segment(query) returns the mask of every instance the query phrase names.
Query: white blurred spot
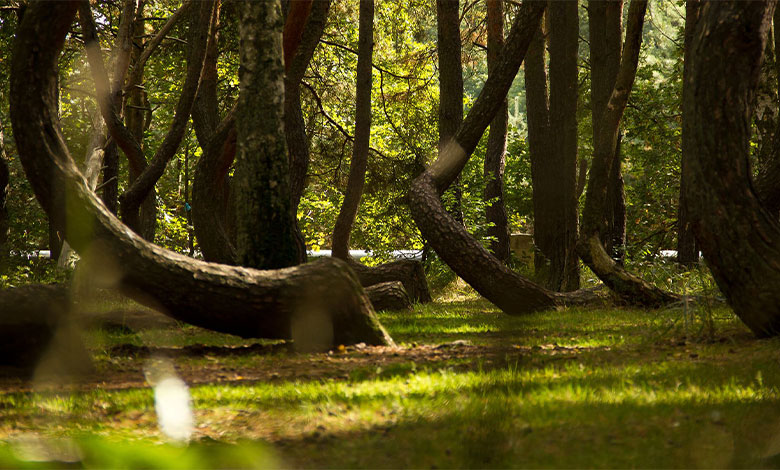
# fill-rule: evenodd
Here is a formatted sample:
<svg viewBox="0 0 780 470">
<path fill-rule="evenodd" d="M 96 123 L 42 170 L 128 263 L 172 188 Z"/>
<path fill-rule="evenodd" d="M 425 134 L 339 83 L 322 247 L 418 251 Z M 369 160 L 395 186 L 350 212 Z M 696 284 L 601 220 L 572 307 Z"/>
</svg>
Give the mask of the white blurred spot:
<svg viewBox="0 0 780 470">
<path fill-rule="evenodd" d="M 184 381 L 177 376 L 172 364 L 168 361 L 154 358 L 146 367 L 145 374 L 148 382 L 154 387 L 155 407 L 161 431 L 172 440 L 183 442 L 189 441 L 194 429 L 194 419 L 189 390 Z"/>
</svg>

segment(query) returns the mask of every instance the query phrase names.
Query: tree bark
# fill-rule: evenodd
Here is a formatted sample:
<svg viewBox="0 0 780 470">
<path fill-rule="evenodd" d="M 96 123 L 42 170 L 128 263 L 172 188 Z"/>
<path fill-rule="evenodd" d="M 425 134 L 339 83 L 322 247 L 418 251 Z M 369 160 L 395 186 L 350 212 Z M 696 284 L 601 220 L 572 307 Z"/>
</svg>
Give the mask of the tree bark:
<svg viewBox="0 0 780 470">
<path fill-rule="evenodd" d="M 130 231 L 107 211 L 88 188 L 69 155 L 53 109 L 55 101 L 52 85 L 55 81 L 57 60 L 79 2 L 31 3 L 17 35 L 11 77 L 11 118 L 20 158 L 38 199 L 44 208 L 51 208 L 50 174 L 66 181 L 68 192 L 68 239 L 84 258 L 99 260 L 92 266 L 102 272 L 95 280 L 120 287 L 142 301 L 162 309 L 169 316 L 198 326 L 247 337 L 293 338 L 299 348 L 328 348 L 338 344 L 393 344 L 376 319 L 364 292 L 345 263 L 330 259 L 282 270 L 266 271 L 220 265 L 198 261 L 170 252 L 145 241 Z M 325 334 L 313 337 L 312 332 Z"/>
<path fill-rule="evenodd" d="M 241 67 L 239 77 L 242 84 L 236 111 L 236 131 L 237 137 L 236 172 L 234 188 L 236 192 L 237 250 L 239 264 L 262 269 L 274 269 L 295 265 L 298 261 L 293 217 L 290 210 L 291 200 L 289 180 L 289 164 L 283 127 L 284 105 L 284 69 L 282 57 L 282 34 L 283 20 L 279 0 L 272 2 L 260 2 L 246 1 L 243 5 L 239 31 Z"/>
<path fill-rule="evenodd" d="M 506 98 L 503 104 L 497 113 L 490 126 L 484 165 L 484 175 L 486 183 L 484 193 L 484 198 L 487 203 L 486 210 L 486 220 L 493 225 L 488 230 L 488 234 L 492 239 L 490 243 L 491 252 L 502 262 L 506 262 L 509 258 L 510 253 L 508 220 L 504 200 L 504 176 L 507 132 L 508 122 L 508 107 Z M 501 0 L 486 0 L 487 16 L 488 48 L 487 52 L 488 74 L 496 67 L 504 41 L 504 14 Z"/>
<path fill-rule="evenodd" d="M 371 302 L 375 311 L 390 310 L 412 310 L 412 304 L 401 282 L 397 281 L 392 281 L 373 285 L 366 288 L 366 292 Z"/>
<path fill-rule="evenodd" d="M 0 273 L 4 273 L 6 269 L 10 254 L 10 247 L 8 243 L 9 231 L 9 222 L 7 206 L 8 191 L 10 186 L 9 179 L 10 175 L 7 157 L 6 156 L 2 121 L 0 121 Z"/>
<path fill-rule="evenodd" d="M 358 210 L 364 187 L 370 145 L 373 35 L 374 7 L 374 0 L 360 0 L 357 75 L 355 114 L 355 131 L 352 155 L 348 180 L 341 208 L 336 220 L 332 236 L 332 256 L 346 260 L 349 256 L 349 246 L 350 236 Z"/>
<path fill-rule="evenodd" d="M 349 258 L 348 263 L 357 275 L 361 283 L 365 287 L 369 287 L 377 284 L 396 281 L 401 282 L 406 292 L 411 300 L 416 303 L 427 303 L 432 301 L 432 299 L 422 263 L 416 260 L 399 260 L 377 266 L 369 267 Z"/>
<path fill-rule="evenodd" d="M 551 258 L 551 277 L 549 286 L 557 291 L 572 291 L 579 288 L 579 262 L 575 248 L 577 242 L 578 224 L 578 201 L 576 192 L 577 176 L 577 120 L 578 74 L 577 70 L 579 29 L 578 2 L 573 0 L 562 2 L 552 0 L 548 5 L 550 28 L 549 39 L 550 57 L 550 137 L 555 136 L 550 143 L 553 149 L 554 179 L 555 191 L 554 200 L 554 250 Z"/>
<path fill-rule="evenodd" d="M 685 95 L 684 110 L 690 117 L 684 130 L 690 133 L 692 151 L 684 155 L 689 178 L 685 198 L 694 221 L 693 227 L 707 263 L 717 283 L 735 312 L 757 336 L 768 336 L 780 333 L 780 242 L 780 224 L 776 215 L 767 211 L 751 187 L 751 166 L 749 160 L 749 146 L 756 91 L 775 2 L 715 2 L 702 4 L 691 49 L 692 64 L 686 85 L 690 87 L 690 93 Z"/>
<path fill-rule="evenodd" d="M 682 153 L 680 191 L 678 213 L 677 261 L 682 265 L 692 265 L 699 261 L 699 251 L 693 231 L 692 220 L 687 207 L 685 196 L 689 182 L 686 154 L 693 151 L 692 146 L 691 135 L 686 129 L 690 128 L 689 121 L 692 117 L 683 111 L 682 118 Z M 691 72 L 691 65 L 692 61 L 691 52 L 692 43 L 701 2 L 697 0 L 687 0 L 686 5 L 686 12 L 684 36 L 683 88 L 682 92 L 683 103 L 691 92 L 688 77 Z"/>
<path fill-rule="evenodd" d="M 586 193 L 585 207 L 583 211 L 581 232 L 577 247 L 578 253 L 583 261 L 607 286 L 627 303 L 645 306 L 657 306 L 678 300 L 678 296 L 655 287 L 627 271 L 613 260 L 605 250 L 601 238 L 606 226 L 605 214 L 610 210 L 606 205 L 610 171 L 614 163 L 620 124 L 636 74 L 647 0 L 632 0 L 629 9 L 626 36 L 619 68 L 607 105 L 598 119 L 594 118 L 594 151 Z M 593 31 L 596 25 L 591 25 L 589 30 Z"/>
<path fill-rule="evenodd" d="M 507 313 L 519 315 L 568 303 L 584 301 L 587 296 L 583 291 L 561 294 L 550 291 L 526 279 L 509 269 L 492 255 L 443 209 L 439 195 L 452 183 L 463 168 L 476 147 L 479 140 L 503 102 L 539 24 L 545 5 L 540 2 L 524 2 L 517 14 L 503 50 L 499 63 L 487 80 L 481 92 L 454 138 L 430 167 L 413 182 L 409 197 L 412 215 L 421 232 L 440 257 L 461 277 L 485 297 Z"/>
<path fill-rule="evenodd" d="M 460 13 L 459 8 L 460 0 L 436 0 L 437 16 L 437 46 L 439 62 L 439 153 L 441 154 L 457 132 L 463 119 L 463 92 L 462 49 L 460 33 Z M 451 201 L 448 210 L 459 223 L 464 223 L 462 207 L 462 191 L 459 176 L 452 184 L 449 197 Z"/>
</svg>

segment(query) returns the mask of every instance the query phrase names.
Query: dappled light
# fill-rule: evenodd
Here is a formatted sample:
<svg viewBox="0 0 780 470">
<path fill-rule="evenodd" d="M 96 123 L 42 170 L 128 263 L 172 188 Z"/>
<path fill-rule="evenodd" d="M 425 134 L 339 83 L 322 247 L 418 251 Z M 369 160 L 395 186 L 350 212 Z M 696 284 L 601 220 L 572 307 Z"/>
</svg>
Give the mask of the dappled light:
<svg viewBox="0 0 780 470">
<path fill-rule="evenodd" d="M 780 11 L 773 1 L 534 0 L 99 0 L 81 1 L 7 0 L 0 2 L 0 468 L 780 468 Z"/>
</svg>

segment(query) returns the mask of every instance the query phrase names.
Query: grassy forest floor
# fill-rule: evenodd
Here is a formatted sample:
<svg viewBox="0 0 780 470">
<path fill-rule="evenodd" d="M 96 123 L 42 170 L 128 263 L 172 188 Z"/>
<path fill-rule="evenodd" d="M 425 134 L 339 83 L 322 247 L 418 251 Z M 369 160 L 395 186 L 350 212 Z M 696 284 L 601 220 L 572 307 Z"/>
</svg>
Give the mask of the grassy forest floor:
<svg viewBox="0 0 780 470">
<path fill-rule="evenodd" d="M 151 322 L 136 330 L 109 323 L 84 333 L 94 367 L 78 382 L 0 378 L 0 467 L 140 467 L 144 468 L 261 467 L 415 468 L 494 467 L 777 467 L 780 463 L 780 339 L 756 340 L 727 308 L 703 305 L 648 311 L 612 307 L 544 312 L 519 318 L 507 317 L 466 289 L 453 289 L 434 304 L 416 307 L 412 312 L 380 312 L 380 318 L 398 344 L 398 348 L 348 347 L 321 354 L 293 354 L 284 344 L 248 341 L 170 322 Z M 158 426 L 153 390 L 146 381 L 151 358 L 167 358 L 190 388 L 196 426 L 189 446 L 170 444 Z M 109 304 L 115 318 L 131 318 L 139 308 L 125 301 Z"/>
</svg>

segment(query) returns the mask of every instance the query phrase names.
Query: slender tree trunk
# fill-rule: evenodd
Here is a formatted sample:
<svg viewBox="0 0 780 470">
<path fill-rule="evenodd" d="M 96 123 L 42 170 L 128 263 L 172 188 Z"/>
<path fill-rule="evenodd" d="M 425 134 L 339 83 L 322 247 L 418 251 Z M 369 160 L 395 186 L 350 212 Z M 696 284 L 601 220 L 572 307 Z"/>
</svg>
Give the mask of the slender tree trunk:
<svg viewBox="0 0 780 470">
<path fill-rule="evenodd" d="M 683 265 L 689 265 L 697 263 L 699 259 L 698 252 L 699 250 L 694 236 L 691 216 L 688 210 L 685 197 L 689 180 L 686 154 L 693 151 L 692 147 L 691 134 L 686 129 L 690 128 L 688 121 L 692 118 L 683 110 L 682 119 L 683 124 L 682 139 L 682 154 L 680 192 L 678 214 L 678 231 L 677 250 L 678 254 L 677 261 Z M 690 81 L 686 78 L 690 75 L 692 62 L 691 49 L 697 20 L 701 4 L 700 0 L 687 0 L 686 5 L 686 12 L 684 40 L 683 87 L 682 93 L 684 102 L 691 92 Z"/>
<path fill-rule="evenodd" d="M 487 202 L 486 211 L 486 220 L 493 225 L 488 230 L 488 235 L 493 238 L 490 245 L 491 250 L 498 259 L 504 262 L 508 260 L 510 253 L 508 220 L 504 200 L 504 176 L 508 119 L 508 107 L 506 99 L 491 123 L 485 157 L 484 172 L 486 184 L 484 192 L 484 197 Z M 487 53 L 488 73 L 496 67 L 504 41 L 504 14 L 501 0 L 487 0 L 488 49 Z"/>
<path fill-rule="evenodd" d="M 370 145 L 371 114 L 372 65 L 374 4 L 373 0 L 360 0 L 360 7 L 357 76 L 355 114 L 355 136 L 347 186 L 341 208 L 335 224 L 332 239 L 332 255 L 345 260 L 349 257 L 349 245 L 350 235 L 357 213 L 364 186 Z"/>
<path fill-rule="evenodd" d="M 107 211 L 87 187 L 69 155 L 54 110 L 55 99 L 52 91 L 58 58 L 78 5 L 77 1 L 30 4 L 24 23 L 19 27 L 11 74 L 11 118 L 20 158 L 41 206 L 51 210 L 51 175 L 61 178 L 68 184 L 69 219 L 80 222 L 68 225 L 68 238 L 83 257 L 96 259 L 103 275 L 98 278 L 107 285 L 118 286 L 142 301 L 155 306 L 171 317 L 199 326 L 246 337 L 293 338 L 297 348 L 305 350 L 331 348 L 339 344 L 392 344 L 392 340 L 377 321 L 363 290 L 344 261 L 329 259 L 277 271 L 264 271 L 213 264 L 191 259 L 150 244 L 131 232 Z M 255 8 L 264 8 L 267 2 L 251 2 Z M 5 317 L 18 312 L 4 310 Z"/>
<path fill-rule="evenodd" d="M 688 114 L 685 131 L 691 136 L 691 152 L 684 154 L 689 178 L 685 198 L 693 220 L 693 227 L 707 263 L 717 283 L 736 313 L 756 335 L 767 336 L 780 333 L 780 233 L 780 224 L 776 215 L 767 211 L 751 188 L 751 167 L 749 159 L 751 123 L 766 40 L 776 2 L 736 2 L 707 2 L 702 5 L 690 51 L 692 62 L 686 85 L 690 87 L 690 93 L 685 95 L 684 112 Z"/>
<path fill-rule="evenodd" d="M 554 253 L 551 257 L 551 279 L 550 286 L 557 291 L 571 291 L 579 288 L 579 260 L 575 251 L 578 231 L 578 200 L 576 191 L 577 179 L 577 120 L 578 74 L 577 68 L 579 29 L 578 2 L 574 0 L 561 2 L 552 0 L 548 5 L 550 24 L 550 136 L 556 136 L 550 142 L 554 150 L 555 178 L 556 193 L 555 198 L 555 218 Z"/>
<path fill-rule="evenodd" d="M 619 134 L 616 147 L 614 160 L 610 171 L 607 198 L 608 215 L 604 241 L 605 249 L 615 262 L 622 266 L 624 263 L 626 239 L 626 200 L 624 179 L 622 173 L 622 165 L 621 144 L 622 134 Z"/>
<path fill-rule="evenodd" d="M 2 122 L 0 120 L 0 273 L 5 273 L 10 253 L 10 246 L 8 245 L 9 231 L 9 222 L 7 206 L 8 190 L 10 186 L 9 176 L 10 176 L 8 161 L 6 156 Z"/>
<path fill-rule="evenodd" d="M 437 43 L 439 63 L 439 154 L 443 151 L 455 135 L 463 119 L 463 94 L 464 96 L 460 28 L 460 17 L 459 0 L 436 0 L 437 16 Z M 459 177 L 451 184 L 450 196 L 452 202 L 447 209 L 459 223 L 463 224 L 462 197 L 462 191 Z"/>
<path fill-rule="evenodd" d="M 607 214 L 613 209 L 607 206 L 607 192 L 610 172 L 614 163 L 620 124 L 636 74 L 647 0 L 632 0 L 629 7 L 626 36 L 616 80 L 609 97 L 608 103 L 598 119 L 594 119 L 594 149 L 582 219 L 582 228 L 577 247 L 578 253 L 583 261 L 608 287 L 626 302 L 646 306 L 656 306 L 679 300 L 677 296 L 651 285 L 627 271 L 613 260 L 605 250 L 601 237 L 605 232 Z M 589 16 L 594 15 L 596 2 L 591 2 Z M 590 24 L 590 32 L 597 28 L 596 24 Z M 591 70 L 597 70 L 594 64 Z"/>
<path fill-rule="evenodd" d="M 283 127 L 284 105 L 284 69 L 282 57 L 282 37 L 283 19 L 279 0 L 271 2 L 243 2 L 239 32 L 240 36 L 240 80 L 243 85 L 239 98 L 236 113 L 237 150 L 235 180 L 238 260 L 240 265 L 264 269 L 275 269 L 297 264 L 297 253 L 293 222 L 290 207 L 289 164 Z"/>
<path fill-rule="evenodd" d="M 554 212 L 552 205 L 557 190 L 554 179 L 555 168 L 552 164 L 552 147 L 550 143 L 549 107 L 545 53 L 545 35 L 544 20 L 529 46 L 524 63 L 525 94 L 526 100 L 529 152 L 531 160 L 534 220 L 534 243 L 537 249 L 534 262 L 535 276 L 544 286 L 550 286 L 552 277 L 550 260 L 554 251 L 553 235 L 557 228 L 554 222 L 555 218 L 551 216 Z"/>
<path fill-rule="evenodd" d="M 106 145 L 102 172 L 101 195 L 101 199 L 110 213 L 116 215 L 118 210 L 119 180 L 119 153 L 117 145 L 112 139 Z"/>
</svg>

